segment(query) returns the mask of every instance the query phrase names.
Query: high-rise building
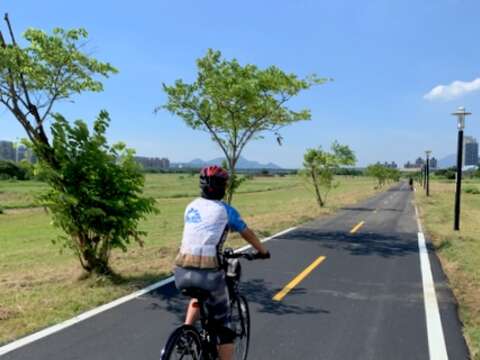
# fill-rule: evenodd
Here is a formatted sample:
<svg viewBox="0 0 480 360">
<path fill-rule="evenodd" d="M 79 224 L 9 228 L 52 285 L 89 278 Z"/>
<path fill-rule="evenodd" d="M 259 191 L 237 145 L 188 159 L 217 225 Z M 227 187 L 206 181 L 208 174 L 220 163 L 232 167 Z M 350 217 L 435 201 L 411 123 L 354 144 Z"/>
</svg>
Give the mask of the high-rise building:
<svg viewBox="0 0 480 360">
<path fill-rule="evenodd" d="M 6 160 L 15 161 L 15 151 L 13 142 L 7 141 L 0 141 L 0 160 Z"/>
<path fill-rule="evenodd" d="M 148 170 L 154 170 L 167 169 L 170 167 L 170 163 L 169 159 L 165 158 L 154 158 L 137 156 L 135 159 L 138 163 L 142 164 L 143 167 Z"/>
<path fill-rule="evenodd" d="M 31 163 L 36 163 L 37 159 L 32 149 L 25 146 L 21 144 L 17 146 L 11 141 L 0 141 L 0 160 L 6 160 L 10 161 L 19 162 L 25 160 Z"/>
<path fill-rule="evenodd" d="M 425 165 L 425 160 L 423 158 L 419 157 L 418 157 L 415 162 L 416 167 L 420 168 L 421 167 L 424 165 Z"/>
<path fill-rule="evenodd" d="M 469 136 L 465 136 L 464 147 L 464 166 L 477 165 L 479 164 L 479 148 L 478 143 L 475 138 Z"/>
<path fill-rule="evenodd" d="M 433 169 L 436 169 L 438 165 L 438 162 L 436 158 L 434 157 L 432 157 L 429 161 L 429 167 Z"/>
<path fill-rule="evenodd" d="M 393 161 L 389 163 L 388 162 L 384 162 L 383 166 L 387 168 L 397 169 L 398 168 L 398 164 L 397 166 L 396 162 Z"/>
</svg>

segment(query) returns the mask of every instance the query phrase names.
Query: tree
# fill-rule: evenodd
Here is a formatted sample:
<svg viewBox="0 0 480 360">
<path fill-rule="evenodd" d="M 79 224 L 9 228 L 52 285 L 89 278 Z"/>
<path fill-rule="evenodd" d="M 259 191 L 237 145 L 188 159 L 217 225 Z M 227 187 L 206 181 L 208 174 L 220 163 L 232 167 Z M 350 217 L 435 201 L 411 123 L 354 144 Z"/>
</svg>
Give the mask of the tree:
<svg viewBox="0 0 480 360">
<path fill-rule="evenodd" d="M 366 168 L 365 175 L 373 177 L 377 179 L 377 183 L 376 188 L 381 188 L 383 187 L 385 183 L 387 178 L 387 174 L 386 167 L 380 164 L 372 164 L 374 165 L 370 165 Z"/>
<path fill-rule="evenodd" d="M 308 149 L 304 155 L 304 159 L 302 175 L 306 177 L 314 188 L 317 202 L 320 207 L 324 207 L 326 203 L 327 197 L 331 189 L 339 184 L 334 182 L 335 174 L 341 166 L 353 166 L 356 162 L 356 158 L 354 152 L 346 145 L 342 145 L 335 141 L 331 146 L 331 152 L 324 151 L 320 147 L 317 149 Z"/>
<path fill-rule="evenodd" d="M 83 29 L 67 30 L 56 28 L 50 36 L 41 30 L 29 29 L 24 35 L 27 45 L 21 48 L 16 42 L 7 14 L 5 18 L 10 36 L 9 44 L 0 31 L 0 103 L 10 111 L 25 130 L 29 140 L 29 145 L 38 157 L 40 169 L 50 186 L 50 190 L 42 198 L 44 205 L 51 210 L 54 224 L 64 230 L 63 243 L 74 250 L 78 256 L 82 267 L 89 272 L 105 274 L 110 272 L 108 260 L 112 249 L 117 248 L 125 249 L 131 239 L 138 241 L 143 233 L 137 229 L 139 220 L 154 210 L 153 199 L 141 197 L 144 179 L 132 157 L 132 152 L 121 145 L 108 146 L 105 133 L 109 123 L 107 112 L 101 112 L 94 125 L 93 135 L 83 121 L 77 121 L 73 127 L 59 114 L 52 115 L 53 107 L 58 101 L 71 99 L 73 95 L 88 91 L 98 92 L 103 89 L 102 83 L 94 78 L 98 75 L 106 77 L 118 71 L 109 64 L 98 61 L 81 51 L 87 32 Z M 52 142 L 48 138 L 44 123 L 53 115 Z"/>
<path fill-rule="evenodd" d="M 4 15 L 11 41 L 8 44 L 0 31 L 0 103 L 10 111 L 25 130 L 39 159 L 54 169 L 58 164 L 53 154 L 53 150 L 46 133 L 44 125 L 54 106 L 58 101 L 70 99 L 72 95 L 86 91 L 101 91 L 103 87 L 101 82 L 94 79 L 95 75 L 107 76 L 118 71 L 108 63 L 103 63 L 90 57 L 81 51 L 83 45 L 81 41 L 87 38 L 88 34 L 84 29 L 65 30 L 60 28 L 55 28 L 51 36 L 38 29 L 29 29 L 23 34 L 28 45 L 22 48 L 17 44 L 8 15 Z"/>
<path fill-rule="evenodd" d="M 365 172 L 367 176 L 373 177 L 377 179 L 377 183 L 376 188 L 381 188 L 385 185 L 388 180 L 395 181 L 399 181 L 400 177 L 400 173 L 398 169 L 387 168 L 387 167 L 378 163 L 377 164 L 371 165 L 367 167 Z"/>
<path fill-rule="evenodd" d="M 294 74 L 287 74 L 275 66 L 271 66 L 263 70 L 254 65 L 249 64 L 241 66 L 236 59 L 228 61 L 221 58 L 221 53 L 210 49 L 204 57 L 197 60 L 198 73 L 195 81 L 189 84 L 180 79 L 170 86 L 163 84 L 163 88 L 168 97 L 167 103 L 157 108 L 156 111 L 163 108 L 183 119 L 189 127 L 208 132 L 224 153 L 232 181 L 236 179 L 236 164 L 245 146 L 250 140 L 262 138 L 262 133 L 271 132 L 276 135 L 278 143 L 281 144 L 282 138 L 279 131 L 282 127 L 301 120 L 310 120 L 310 110 L 305 109 L 297 111 L 290 110 L 286 105 L 288 100 L 314 85 L 324 83 L 327 79 L 320 79 L 313 75 L 300 79 Z M 235 187 L 230 186 L 227 190 L 227 202 L 231 202 Z"/>
<path fill-rule="evenodd" d="M 77 255 L 81 265 L 86 271 L 104 274 L 110 273 L 109 262 L 111 250 L 118 247 L 126 252 L 126 246 L 132 239 L 142 244 L 140 237 L 146 233 L 137 230 L 139 221 L 147 214 L 155 211 L 154 207 L 155 199 L 142 197 L 144 182 L 144 177 L 140 170 L 140 165 L 134 160 L 134 152 L 121 143 L 109 147 L 105 135 L 110 120 L 107 112 L 102 111 L 94 123 L 92 134 L 85 123 L 78 119 L 72 127 L 63 116 L 54 113 L 54 123 L 52 127 L 53 139 L 53 155 L 58 165 L 54 168 L 49 166 L 44 167 L 51 186 L 49 191 L 41 197 L 42 204 L 51 210 L 54 224 L 63 230 L 66 235 L 60 237 L 62 243 Z"/>
</svg>

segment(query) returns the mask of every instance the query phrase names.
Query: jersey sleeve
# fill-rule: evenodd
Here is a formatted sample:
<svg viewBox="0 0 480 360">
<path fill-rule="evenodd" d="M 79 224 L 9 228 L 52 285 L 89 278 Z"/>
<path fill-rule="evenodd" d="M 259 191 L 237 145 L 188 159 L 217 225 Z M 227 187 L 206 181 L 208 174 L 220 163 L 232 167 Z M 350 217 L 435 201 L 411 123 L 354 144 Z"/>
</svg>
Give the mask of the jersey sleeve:
<svg viewBox="0 0 480 360">
<path fill-rule="evenodd" d="M 227 212 L 228 220 L 228 224 L 231 230 L 238 232 L 242 232 L 247 226 L 236 209 L 232 207 L 227 204 L 224 204 L 225 208 Z"/>
</svg>

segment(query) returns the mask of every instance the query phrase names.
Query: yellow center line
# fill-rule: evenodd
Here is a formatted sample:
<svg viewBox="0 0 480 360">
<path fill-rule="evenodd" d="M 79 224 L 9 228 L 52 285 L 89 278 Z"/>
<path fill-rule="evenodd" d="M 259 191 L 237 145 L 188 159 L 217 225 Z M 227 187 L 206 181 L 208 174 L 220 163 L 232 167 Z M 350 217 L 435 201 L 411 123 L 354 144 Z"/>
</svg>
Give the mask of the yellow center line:
<svg viewBox="0 0 480 360">
<path fill-rule="evenodd" d="M 352 234 L 358 231 L 358 229 L 359 229 L 364 225 L 364 221 L 361 221 L 361 222 L 356 225 L 356 226 L 351 229 L 350 233 Z"/>
<path fill-rule="evenodd" d="M 299 274 L 286 285 L 281 291 L 276 294 L 273 298 L 274 301 L 280 301 L 296 286 L 314 270 L 320 263 L 324 261 L 326 257 L 324 256 L 319 256 L 318 258 Z"/>
</svg>

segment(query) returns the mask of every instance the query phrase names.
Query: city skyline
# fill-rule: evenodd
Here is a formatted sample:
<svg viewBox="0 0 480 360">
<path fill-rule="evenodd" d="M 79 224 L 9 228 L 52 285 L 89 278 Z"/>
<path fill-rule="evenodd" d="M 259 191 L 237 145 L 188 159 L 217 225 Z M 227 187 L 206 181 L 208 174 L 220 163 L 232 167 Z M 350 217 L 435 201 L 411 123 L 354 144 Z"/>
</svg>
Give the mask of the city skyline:
<svg viewBox="0 0 480 360">
<path fill-rule="evenodd" d="M 147 169 L 161 169 L 178 168 L 190 163 L 198 163 L 202 161 L 206 163 L 214 161 L 218 162 L 221 157 L 213 159 L 203 159 L 196 157 L 184 162 L 172 161 L 168 158 L 160 156 L 155 156 L 149 157 L 136 154 L 134 158 Z M 0 139 L 0 160 L 7 160 L 20 161 L 25 158 L 32 159 L 33 154 L 28 154 L 27 149 L 24 145 L 20 145 L 15 148 L 13 141 Z M 476 138 L 467 135 L 465 136 L 464 151 L 464 158 L 463 165 L 468 166 L 473 165 L 480 166 L 479 153 L 479 147 Z M 409 160 L 400 167 L 395 161 L 378 161 L 374 164 L 381 164 L 387 167 L 403 169 L 420 168 L 425 164 L 425 159 L 419 155 L 413 163 Z M 434 156 L 430 157 L 430 166 L 432 169 L 439 168 L 438 162 L 446 159 L 439 159 Z M 278 168 L 277 164 L 273 162 L 268 162 L 265 167 Z M 247 159 L 240 157 L 245 161 L 258 163 L 257 167 L 261 165 L 254 159 Z M 450 157 L 456 154 L 449 154 Z M 443 166 L 443 168 L 450 167 L 450 166 Z M 467 161 L 469 158 L 474 160 Z M 470 144 L 474 146 L 469 147 Z M 280 167 L 286 169 L 285 167 Z"/>
</svg>

